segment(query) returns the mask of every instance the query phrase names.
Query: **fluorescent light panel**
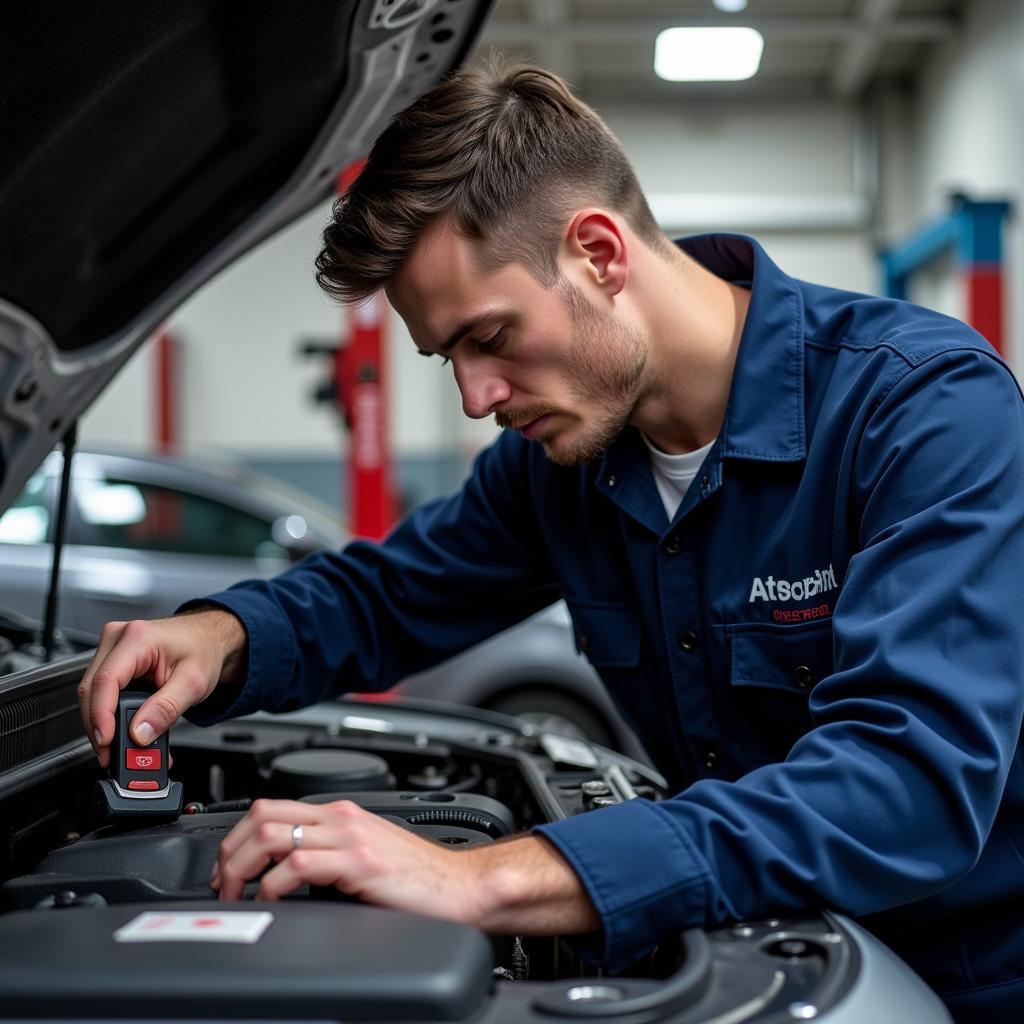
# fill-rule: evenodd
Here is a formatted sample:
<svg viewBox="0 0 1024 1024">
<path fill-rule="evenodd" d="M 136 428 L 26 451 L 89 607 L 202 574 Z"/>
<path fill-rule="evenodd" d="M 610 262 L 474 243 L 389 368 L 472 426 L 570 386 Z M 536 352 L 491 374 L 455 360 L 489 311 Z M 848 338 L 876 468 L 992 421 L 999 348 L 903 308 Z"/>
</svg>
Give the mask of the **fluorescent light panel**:
<svg viewBox="0 0 1024 1024">
<path fill-rule="evenodd" d="M 737 81 L 751 78 L 758 70 L 764 45 L 763 37 L 754 29 L 742 27 L 704 28 L 677 27 L 664 30 L 656 38 L 654 68 L 660 78 L 670 81 Z"/>
</svg>

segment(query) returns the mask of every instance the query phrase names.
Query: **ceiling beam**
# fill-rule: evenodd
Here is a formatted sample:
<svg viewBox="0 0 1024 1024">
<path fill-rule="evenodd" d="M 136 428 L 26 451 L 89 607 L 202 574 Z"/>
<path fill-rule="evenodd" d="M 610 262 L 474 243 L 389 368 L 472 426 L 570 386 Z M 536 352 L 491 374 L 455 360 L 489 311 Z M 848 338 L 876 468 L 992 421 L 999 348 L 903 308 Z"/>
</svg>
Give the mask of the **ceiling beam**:
<svg viewBox="0 0 1024 1024">
<path fill-rule="evenodd" d="M 797 77 L 762 79 L 756 78 L 738 82 L 696 82 L 676 83 L 664 82 L 652 74 L 647 78 L 640 76 L 618 78 L 612 81 L 597 77 L 581 77 L 574 90 L 584 101 L 598 109 L 640 102 L 652 109 L 662 108 L 678 111 L 680 103 L 695 104 L 706 102 L 763 106 L 780 103 L 815 102 L 836 103 L 835 98 L 826 82 L 819 78 Z"/>
<path fill-rule="evenodd" d="M 782 193 L 763 194 L 675 193 L 666 194 L 652 193 L 647 196 L 651 210 L 658 224 L 668 233 L 707 230 L 831 232 L 865 230 L 869 223 L 869 210 L 864 197 L 852 194 L 799 195 Z"/>
<path fill-rule="evenodd" d="M 569 25 L 570 17 L 567 0 L 529 0 L 530 19 L 535 32 L 532 42 L 540 65 L 556 73 L 571 85 L 577 82 L 578 70 L 574 56 L 571 33 L 564 31 Z"/>
<path fill-rule="evenodd" d="M 886 28 L 898 12 L 899 0 L 861 0 L 859 12 L 860 30 L 847 38 L 831 77 L 831 83 L 834 94 L 841 99 L 848 99 L 862 90 L 876 69 L 886 36 Z"/>
<path fill-rule="evenodd" d="M 487 24 L 483 39 L 486 43 L 503 45 L 522 44 L 539 45 L 543 40 L 556 37 L 569 42 L 634 42 L 654 39 L 659 32 L 683 22 L 689 27 L 735 27 L 738 21 L 713 17 L 688 17 L 674 21 L 667 19 L 580 19 L 551 24 L 542 24 L 532 20 L 506 20 L 496 17 Z M 798 41 L 844 41 L 859 37 L 863 30 L 863 20 L 854 17 L 810 18 L 778 16 L 744 19 L 743 26 L 757 29 L 767 40 Z M 883 40 L 933 41 L 946 39 L 953 35 L 957 24 L 951 16 L 904 16 L 886 21 L 879 31 Z"/>
</svg>

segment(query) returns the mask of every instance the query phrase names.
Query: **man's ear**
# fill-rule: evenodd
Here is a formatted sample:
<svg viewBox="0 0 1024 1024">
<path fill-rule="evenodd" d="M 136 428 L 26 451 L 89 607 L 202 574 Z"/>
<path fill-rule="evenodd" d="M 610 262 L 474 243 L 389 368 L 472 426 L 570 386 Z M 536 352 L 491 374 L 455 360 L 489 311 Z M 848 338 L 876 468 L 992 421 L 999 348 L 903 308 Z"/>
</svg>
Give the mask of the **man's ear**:
<svg viewBox="0 0 1024 1024">
<path fill-rule="evenodd" d="M 592 283 L 596 285 L 610 297 L 622 291 L 628 281 L 628 250 L 626 238 L 621 225 L 614 216 L 600 209 L 590 208 L 578 212 L 573 218 L 566 231 L 565 240 L 566 249 L 571 260 L 583 260 L 583 268 Z"/>
</svg>

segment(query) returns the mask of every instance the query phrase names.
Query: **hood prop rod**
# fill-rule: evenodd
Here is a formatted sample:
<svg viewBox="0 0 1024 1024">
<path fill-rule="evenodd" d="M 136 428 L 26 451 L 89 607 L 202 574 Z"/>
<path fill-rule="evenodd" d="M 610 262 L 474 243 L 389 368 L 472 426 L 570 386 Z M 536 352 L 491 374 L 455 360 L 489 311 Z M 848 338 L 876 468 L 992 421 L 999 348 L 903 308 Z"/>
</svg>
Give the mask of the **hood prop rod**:
<svg viewBox="0 0 1024 1024">
<path fill-rule="evenodd" d="M 62 439 L 63 460 L 60 486 L 58 494 L 50 580 L 46 601 L 44 621 L 41 643 L 44 662 L 51 662 L 55 638 L 61 556 L 65 538 L 67 513 L 71 483 L 71 463 L 77 439 L 77 421 L 72 421 Z"/>
</svg>

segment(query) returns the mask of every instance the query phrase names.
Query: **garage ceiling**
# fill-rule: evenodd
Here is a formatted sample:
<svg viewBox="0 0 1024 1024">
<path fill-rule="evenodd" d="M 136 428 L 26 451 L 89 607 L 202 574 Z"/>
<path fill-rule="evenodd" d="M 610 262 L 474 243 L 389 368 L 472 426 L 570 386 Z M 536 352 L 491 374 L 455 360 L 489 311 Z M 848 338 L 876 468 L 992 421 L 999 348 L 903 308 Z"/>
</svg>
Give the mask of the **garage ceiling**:
<svg viewBox="0 0 1024 1024">
<path fill-rule="evenodd" d="M 673 100 L 682 96 L 751 101 L 763 99 L 852 98 L 877 81 L 911 80 L 932 51 L 957 32 L 964 0 L 750 0 L 745 12 L 725 15 L 705 0 L 498 0 L 481 42 L 481 54 L 497 49 L 509 56 L 523 56 L 559 72 L 590 102 Z M 655 36 L 662 29 L 674 26 L 752 26 L 764 35 L 765 48 L 760 71 L 746 82 L 708 83 L 667 83 L 657 78 L 652 69 Z"/>
</svg>

